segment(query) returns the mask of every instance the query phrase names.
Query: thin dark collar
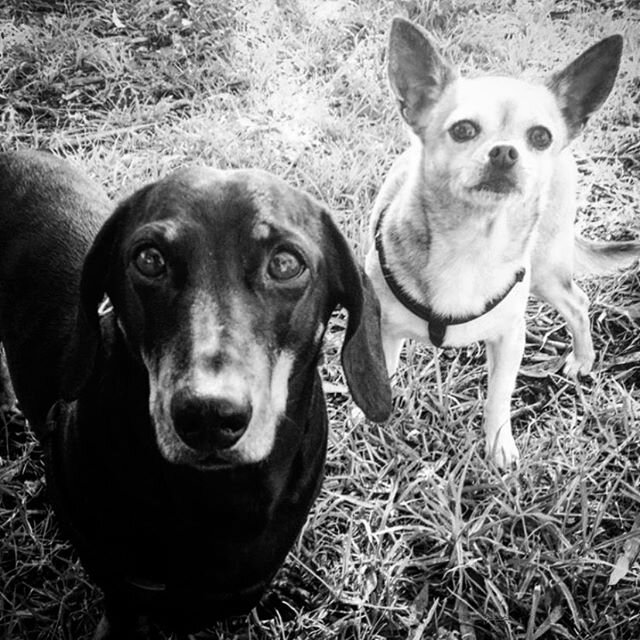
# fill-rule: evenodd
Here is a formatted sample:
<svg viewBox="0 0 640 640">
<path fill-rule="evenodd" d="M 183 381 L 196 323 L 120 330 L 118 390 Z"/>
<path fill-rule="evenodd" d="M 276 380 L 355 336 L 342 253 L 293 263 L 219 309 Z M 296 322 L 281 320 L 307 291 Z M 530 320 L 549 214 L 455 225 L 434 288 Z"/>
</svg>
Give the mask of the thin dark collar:
<svg viewBox="0 0 640 640">
<path fill-rule="evenodd" d="M 526 270 L 522 267 L 516 271 L 513 281 L 504 291 L 488 301 L 480 313 L 461 316 L 442 315 L 436 312 L 429 306 L 417 300 L 407 293 L 397 280 L 388 266 L 382 240 L 381 225 L 387 206 L 380 212 L 375 231 L 375 245 L 382 273 L 387 284 L 399 302 L 415 315 L 428 323 L 429 336 L 432 343 L 438 347 L 442 346 L 445 336 L 447 326 L 462 324 L 478 318 L 487 313 L 500 303 L 511 291 L 515 285 L 523 280 Z"/>
</svg>

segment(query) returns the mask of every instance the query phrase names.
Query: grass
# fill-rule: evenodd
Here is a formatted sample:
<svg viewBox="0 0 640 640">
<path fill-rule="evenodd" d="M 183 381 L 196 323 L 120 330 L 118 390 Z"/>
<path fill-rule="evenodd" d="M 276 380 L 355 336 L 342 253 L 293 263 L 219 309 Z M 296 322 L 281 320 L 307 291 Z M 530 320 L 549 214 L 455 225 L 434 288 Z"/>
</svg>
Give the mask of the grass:
<svg viewBox="0 0 640 640">
<path fill-rule="evenodd" d="M 270 595 L 253 615 L 217 626 L 207 637 L 225 639 L 439 640 L 636 639 L 640 636 L 640 404 L 640 275 L 634 271 L 582 283 L 591 298 L 597 361 L 594 373 L 577 384 L 561 376 L 556 365 L 569 340 L 563 322 L 549 307 L 530 301 L 527 348 L 513 403 L 514 432 L 523 457 L 519 470 L 503 475 L 482 458 L 481 416 L 486 378 L 482 346 L 440 352 L 409 343 L 395 381 L 395 414 L 386 425 L 353 424 L 338 365 L 342 320 L 338 317 L 327 337 L 323 376 L 333 384 L 329 399 L 331 430 L 325 486 Z M 310 191 L 328 204 L 361 258 L 364 252 L 368 212 L 390 164 L 408 141 L 387 89 L 384 65 L 389 18 L 400 13 L 428 27 L 463 72 L 492 71 L 544 76 L 605 35 L 620 31 L 625 37 L 624 61 L 614 93 L 574 146 L 581 177 L 578 229 L 590 237 L 625 239 L 640 236 L 637 208 L 640 201 L 640 9 L 632 1 L 370 0 L 195 2 L 179 0 L 113 1 L 30 0 L 3 4 L 0 10 L 0 123 L 3 149 L 45 147 L 83 167 L 117 198 L 187 162 L 225 167 L 258 166 Z M 0 637 L 17 640 L 89 638 L 99 616 L 100 596 L 59 534 L 47 503 L 40 452 L 19 414 L 6 411 L 0 430 Z"/>
</svg>

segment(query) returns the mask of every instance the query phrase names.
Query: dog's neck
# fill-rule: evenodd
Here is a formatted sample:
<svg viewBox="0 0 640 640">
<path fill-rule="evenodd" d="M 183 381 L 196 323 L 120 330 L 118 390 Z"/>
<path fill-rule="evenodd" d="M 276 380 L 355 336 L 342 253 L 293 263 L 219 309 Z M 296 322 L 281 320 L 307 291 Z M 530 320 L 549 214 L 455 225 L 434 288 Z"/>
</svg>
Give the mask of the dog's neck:
<svg viewBox="0 0 640 640">
<path fill-rule="evenodd" d="M 443 238 L 447 247 L 464 247 L 470 244 L 479 244 L 485 251 L 488 244 L 503 260 L 508 261 L 524 253 L 532 231 L 531 226 L 537 221 L 539 206 L 539 190 L 534 190 L 533 195 L 518 193 L 500 199 L 479 193 L 465 197 L 454 192 L 448 175 L 439 175 L 430 160 L 428 152 L 419 142 L 413 152 L 420 155 L 407 179 L 408 204 L 421 210 L 421 218 L 432 234 Z"/>
<path fill-rule="evenodd" d="M 420 163 L 415 163 L 401 191 L 391 204 L 396 210 L 383 225 L 382 231 L 389 267 L 403 288 L 418 300 L 427 300 L 430 306 L 443 315 L 459 316 L 481 312 L 487 301 L 506 289 L 520 268 L 529 269 L 531 247 L 538 215 L 538 203 L 536 199 L 520 199 L 515 195 L 492 207 L 476 205 L 451 196 L 443 182 L 429 176 L 427 162 L 424 157 Z"/>
</svg>

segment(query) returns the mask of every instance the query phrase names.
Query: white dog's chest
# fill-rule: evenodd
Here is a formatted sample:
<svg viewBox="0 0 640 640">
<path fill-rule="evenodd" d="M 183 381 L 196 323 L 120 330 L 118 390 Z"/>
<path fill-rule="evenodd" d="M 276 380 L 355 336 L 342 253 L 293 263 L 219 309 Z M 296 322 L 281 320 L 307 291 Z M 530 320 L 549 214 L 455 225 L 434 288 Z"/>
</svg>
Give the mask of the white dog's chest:
<svg viewBox="0 0 640 640">
<path fill-rule="evenodd" d="M 477 341 L 497 339 L 509 324 L 523 317 L 530 289 L 530 269 L 526 269 L 523 280 L 516 283 L 506 296 L 490 310 L 474 319 L 460 324 L 447 324 L 442 347 L 461 347 Z M 412 312 L 398 300 L 389 287 L 382 273 L 376 252 L 373 248 L 366 257 L 366 271 L 371 279 L 381 304 L 383 333 L 398 338 L 409 338 L 431 343 L 429 328 L 429 323 Z M 450 287 L 455 288 L 457 283 L 452 282 Z"/>
</svg>

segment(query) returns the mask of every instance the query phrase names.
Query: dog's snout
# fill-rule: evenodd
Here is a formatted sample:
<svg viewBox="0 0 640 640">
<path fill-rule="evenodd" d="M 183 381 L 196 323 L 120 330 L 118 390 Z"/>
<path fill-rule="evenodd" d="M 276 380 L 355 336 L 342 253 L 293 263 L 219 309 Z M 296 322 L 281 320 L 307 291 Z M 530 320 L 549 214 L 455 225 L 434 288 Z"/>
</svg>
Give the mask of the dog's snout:
<svg viewBox="0 0 640 640">
<path fill-rule="evenodd" d="M 489 153 L 490 162 L 495 168 L 506 169 L 512 167 L 516 162 L 519 155 L 517 149 L 510 145 L 496 145 Z"/>
<path fill-rule="evenodd" d="M 176 432 L 183 442 L 190 447 L 202 452 L 212 452 L 232 447 L 241 437 L 248 427 L 252 413 L 252 409 L 248 403 L 225 398 L 206 396 L 198 396 L 188 391 L 184 390 L 176 393 L 171 402 L 171 415 Z"/>
</svg>

